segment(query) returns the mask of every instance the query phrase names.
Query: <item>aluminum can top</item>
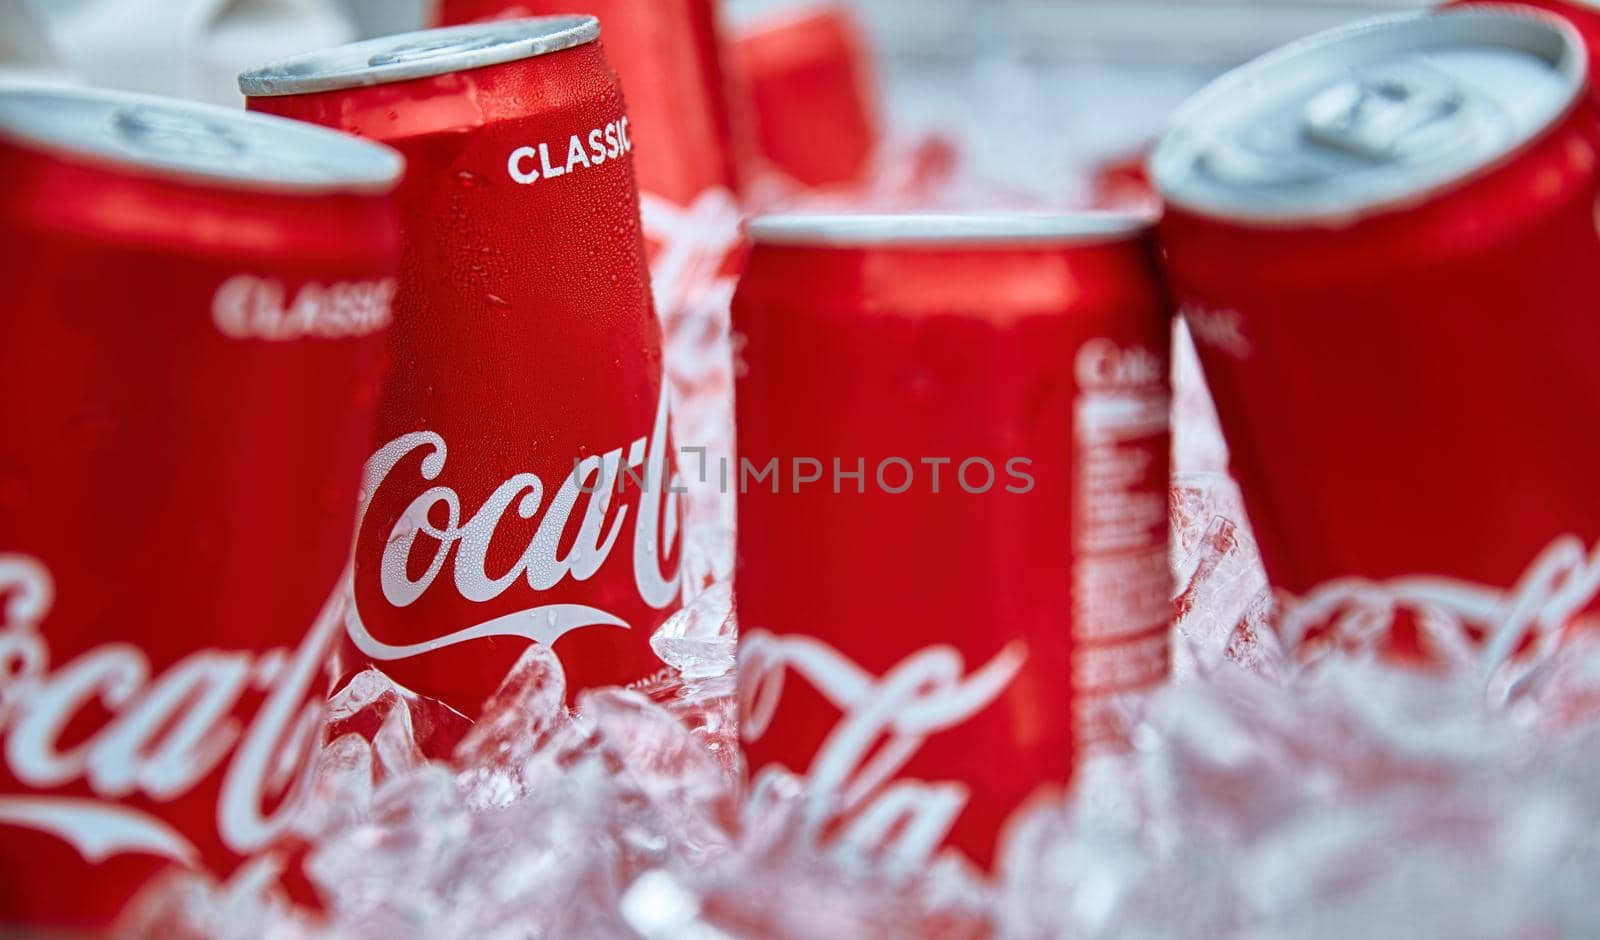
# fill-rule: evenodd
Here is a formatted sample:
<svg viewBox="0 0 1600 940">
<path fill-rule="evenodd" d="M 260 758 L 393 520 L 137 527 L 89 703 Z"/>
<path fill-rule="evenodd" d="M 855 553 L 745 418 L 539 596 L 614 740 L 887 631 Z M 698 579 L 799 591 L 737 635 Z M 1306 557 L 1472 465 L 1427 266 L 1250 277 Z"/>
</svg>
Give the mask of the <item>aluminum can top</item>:
<svg viewBox="0 0 1600 940">
<path fill-rule="evenodd" d="M 301 195 L 329 193 L 383 193 L 393 190 L 404 173 L 404 159 L 393 149 L 301 122 L 205 104 L 139 94 L 39 85 L 0 85 L 0 139 L 76 162 L 91 164 L 127 174 L 239 190 Z"/>
<path fill-rule="evenodd" d="M 908 246 L 967 247 L 1006 247 L 1019 244 L 1040 245 L 1066 245 L 1123 241 L 1140 237 L 1151 229 L 1153 216 L 1110 212 L 1084 212 L 1058 215 L 1032 214 L 955 214 L 903 213 L 895 214 L 789 213 L 760 216 L 747 223 L 749 236 L 757 244 L 859 248 Z"/>
<path fill-rule="evenodd" d="M 1336 222 L 1415 204 L 1488 170 L 1538 137 L 1571 107 L 1586 84 L 1587 58 L 1578 34 L 1558 18 L 1525 8 L 1495 5 L 1374 18 L 1312 36 L 1271 53 L 1219 78 L 1181 108 L 1151 156 L 1151 174 L 1170 207 L 1269 226 Z"/>
<path fill-rule="evenodd" d="M 537 57 L 589 43 L 600 37 L 599 20 L 585 14 L 505 20 L 412 32 L 365 40 L 281 60 L 241 74 L 238 88 L 249 97 L 296 95 L 349 89 L 432 77 Z"/>
</svg>

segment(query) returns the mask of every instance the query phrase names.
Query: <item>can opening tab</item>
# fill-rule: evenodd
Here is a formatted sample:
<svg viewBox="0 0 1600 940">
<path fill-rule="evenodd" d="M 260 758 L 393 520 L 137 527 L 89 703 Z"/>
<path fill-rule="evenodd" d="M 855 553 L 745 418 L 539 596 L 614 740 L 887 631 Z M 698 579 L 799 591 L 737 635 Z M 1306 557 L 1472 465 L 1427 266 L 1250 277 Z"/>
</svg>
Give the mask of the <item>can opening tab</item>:
<svg viewBox="0 0 1600 940">
<path fill-rule="evenodd" d="M 1484 122 L 1475 119 L 1481 113 L 1465 90 L 1448 75 L 1418 62 L 1381 64 L 1334 85 L 1311 98 L 1303 109 L 1303 130 L 1312 143 L 1357 157 L 1380 162 L 1403 162 L 1426 157 L 1445 148 L 1459 146 L 1479 137 Z"/>
</svg>

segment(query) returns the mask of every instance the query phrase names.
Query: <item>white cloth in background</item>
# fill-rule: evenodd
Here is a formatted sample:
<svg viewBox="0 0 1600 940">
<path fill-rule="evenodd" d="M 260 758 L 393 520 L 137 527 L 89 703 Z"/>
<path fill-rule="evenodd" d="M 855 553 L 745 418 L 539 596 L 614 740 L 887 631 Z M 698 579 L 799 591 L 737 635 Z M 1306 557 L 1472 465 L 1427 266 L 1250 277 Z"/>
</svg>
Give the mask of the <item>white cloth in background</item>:
<svg viewBox="0 0 1600 940">
<path fill-rule="evenodd" d="M 18 63 L 56 61 L 72 78 L 96 86 L 154 93 L 235 105 L 243 101 L 235 86 L 237 73 L 269 60 L 354 39 L 355 30 L 341 0 L 0 0 L 0 71 Z"/>
<path fill-rule="evenodd" d="M 388 35 L 422 29 L 433 21 L 438 0 L 345 0 L 359 32 L 364 37 Z M 573 7 L 575 12 L 586 5 L 579 0 L 575 0 Z"/>
<path fill-rule="evenodd" d="M 23 79 L 62 79 L 66 77 L 61 65 L 30 12 L 23 4 L 23 0 L 0 0 L 0 80 Z"/>
</svg>

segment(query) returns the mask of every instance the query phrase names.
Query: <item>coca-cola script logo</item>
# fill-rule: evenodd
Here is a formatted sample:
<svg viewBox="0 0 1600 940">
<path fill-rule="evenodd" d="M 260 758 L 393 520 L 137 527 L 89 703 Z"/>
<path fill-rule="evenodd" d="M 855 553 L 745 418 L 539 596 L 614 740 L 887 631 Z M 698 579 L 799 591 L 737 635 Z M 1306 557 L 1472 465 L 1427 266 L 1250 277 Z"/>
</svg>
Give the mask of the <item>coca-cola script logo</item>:
<svg viewBox="0 0 1600 940">
<path fill-rule="evenodd" d="M 568 579 L 583 582 L 595 576 L 609 560 L 631 507 L 620 507 L 608 528 L 604 527 L 622 468 L 643 467 L 631 557 L 635 589 L 648 606 L 664 610 L 680 591 L 678 562 L 665 572 L 661 565 L 674 556 L 678 536 L 677 493 L 682 491 L 669 459 L 667 390 L 663 384 L 650 436 L 635 439 L 625 453 L 622 447 L 576 461 L 572 471 L 546 505 L 544 482 L 534 473 L 518 473 L 501 483 L 470 517 L 465 517 L 459 494 L 446 484 L 421 488 L 445 473 L 449 450 L 444 438 L 431 430 L 406 434 L 379 449 L 366 465 L 356 529 L 365 541 L 367 512 L 375 496 L 386 487 L 423 490 L 411 500 L 384 539 L 381 560 L 375 571 L 384 600 L 394 609 L 409 607 L 435 586 L 452 556 L 450 581 L 461 598 L 474 604 L 492 601 L 521 583 L 538 594 Z M 512 636 L 550 645 L 569 631 L 593 626 L 630 627 L 626 621 L 608 612 L 582 604 L 540 604 L 464 626 L 420 642 L 393 645 L 374 635 L 353 596 L 346 609 L 346 631 L 357 648 L 375 660 L 400 660 L 489 636 Z M 489 548 L 506 513 L 514 511 L 522 521 L 537 518 L 544 510 L 534 535 L 514 565 L 496 577 L 485 571 Z M 405 456 L 421 451 L 420 479 L 397 479 L 392 473 Z M 563 556 L 560 547 L 581 495 L 589 496 L 575 539 Z M 432 550 L 427 568 L 414 579 L 408 568 L 413 552 Z M 440 507 L 446 521 L 441 528 L 429 518 Z"/>
<path fill-rule="evenodd" d="M 1354 577 L 1326 582 L 1302 597 L 1283 595 L 1280 632 L 1286 645 L 1308 660 L 1333 647 L 1374 652 L 1388 634 L 1400 612 L 1411 613 L 1431 650 L 1453 662 L 1479 661 L 1481 670 L 1504 692 L 1513 692 L 1519 680 L 1558 647 L 1566 627 L 1600 595 L 1600 544 L 1590 551 L 1575 534 L 1559 537 L 1539 555 L 1510 590 L 1438 576 L 1417 575 L 1380 582 Z M 1319 637 L 1314 648 L 1301 649 L 1311 635 Z M 1505 674 L 1514 663 L 1522 667 Z"/>
<path fill-rule="evenodd" d="M 826 644 L 805 636 L 780 636 L 758 629 L 741 638 L 739 658 L 739 696 L 742 720 L 741 735 L 747 741 L 759 740 L 769 729 L 781 699 L 787 671 L 795 671 L 844 714 L 807 768 L 803 836 L 820 843 L 825 831 L 836 823 L 844 823 L 828 849 L 847 858 L 858 846 L 890 843 L 887 853 L 894 863 L 912 871 L 932 857 L 968 801 L 967 787 L 960 783 L 894 779 L 931 735 L 957 727 L 983 711 L 1007 689 L 1027 659 L 1026 644 L 1014 640 L 985 665 L 967 676 L 962 655 L 951 646 L 933 646 L 912 654 L 880 678 L 870 674 Z"/>
<path fill-rule="evenodd" d="M 0 824 L 36 830 L 64 840 L 92 864 L 120 854 L 144 854 L 192 864 L 199 852 L 189 838 L 166 821 L 119 801 L 136 793 L 161 804 L 182 798 L 228 761 L 214 817 L 219 837 L 230 850 L 243 855 L 267 845 L 285 829 L 308 779 L 309 757 L 321 719 L 322 701 L 310 691 L 339 626 L 338 602 L 330 600 L 297 650 L 236 651 L 200 650 L 154 675 L 146 654 L 135 645 L 111 641 L 54 667 L 42 626 L 54 600 L 54 582 L 44 565 L 28 555 L 0 554 L 0 616 L 0 723 L 6 767 L 19 784 L 41 792 L 85 782 L 95 798 L 45 794 L 0 794 Z M 111 717 L 78 744 L 63 748 L 62 736 L 86 709 L 110 711 Z M 235 713 L 242 698 L 254 691 L 268 696 L 248 721 Z"/>
</svg>

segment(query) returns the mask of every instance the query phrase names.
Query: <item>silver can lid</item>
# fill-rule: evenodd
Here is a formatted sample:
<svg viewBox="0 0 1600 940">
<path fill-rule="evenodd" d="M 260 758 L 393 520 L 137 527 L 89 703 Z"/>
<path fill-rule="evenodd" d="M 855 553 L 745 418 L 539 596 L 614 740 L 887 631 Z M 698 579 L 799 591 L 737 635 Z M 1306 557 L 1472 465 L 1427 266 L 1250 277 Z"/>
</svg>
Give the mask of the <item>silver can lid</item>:
<svg viewBox="0 0 1600 940">
<path fill-rule="evenodd" d="M 277 61 L 239 75 L 239 88 L 246 96 L 280 96 L 332 91 L 430 77 L 536 57 L 598 40 L 601 30 L 595 16 L 565 15 L 489 22 L 412 32 L 371 39 Z"/>
<path fill-rule="evenodd" d="M 0 136 L 22 144 L 123 171 L 243 190 L 306 194 L 337 192 L 378 193 L 392 191 L 404 173 L 404 159 L 394 149 L 306 123 L 212 105 L 146 95 L 45 85 L 0 84 Z"/>
<path fill-rule="evenodd" d="M 869 214 L 831 213 L 789 213 L 760 216 L 747 223 L 748 234 L 755 243 L 794 246 L 814 245 L 830 247 L 1008 245 L 1025 244 L 1075 244 L 1125 241 L 1147 232 L 1154 221 L 1150 216 L 1110 212 L 1083 212 L 1055 215 L 1033 214 L 944 214 L 922 213 Z"/>
<path fill-rule="evenodd" d="M 1577 33 L 1555 17 L 1522 8 L 1487 6 L 1381 17 L 1324 32 L 1292 44 L 1230 72 L 1206 87 L 1180 109 L 1149 160 L 1154 182 L 1169 205 L 1241 221 L 1274 225 L 1345 221 L 1380 210 L 1413 204 L 1491 167 L 1540 135 L 1571 106 L 1583 90 L 1588 61 Z"/>
</svg>

